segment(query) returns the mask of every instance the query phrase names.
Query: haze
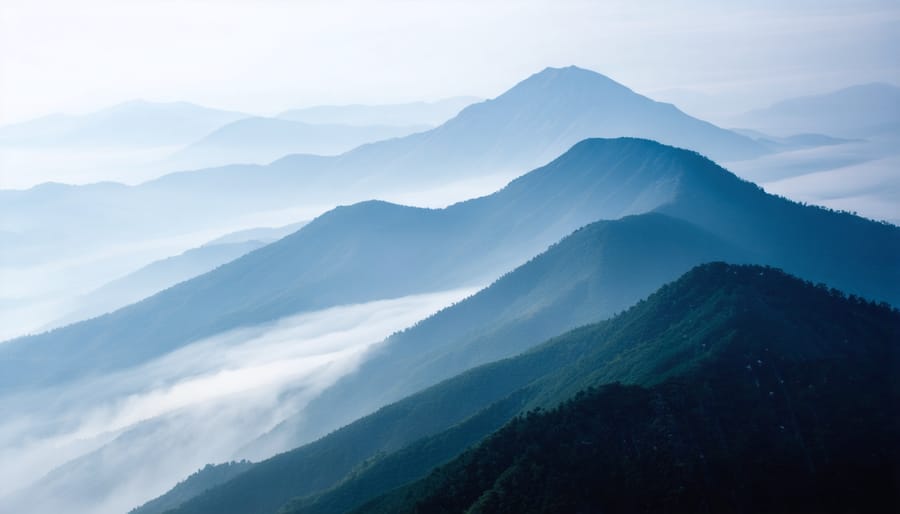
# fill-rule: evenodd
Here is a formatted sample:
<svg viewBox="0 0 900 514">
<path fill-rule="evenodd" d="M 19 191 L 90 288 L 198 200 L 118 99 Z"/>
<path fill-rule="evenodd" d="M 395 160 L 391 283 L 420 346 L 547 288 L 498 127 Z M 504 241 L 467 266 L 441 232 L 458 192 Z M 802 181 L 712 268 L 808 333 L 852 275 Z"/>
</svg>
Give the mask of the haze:
<svg viewBox="0 0 900 514">
<path fill-rule="evenodd" d="M 687 2 L 565 1 L 558 0 L 417 2 L 408 0 L 270 1 L 126 1 L 89 0 L 75 4 L 58 0 L 5 0 L 0 8 L 0 125 L 56 112 L 85 112 L 134 98 L 162 101 L 181 100 L 264 115 L 293 107 L 331 103 L 375 103 L 434 99 L 461 94 L 493 97 L 520 78 L 546 66 L 578 65 L 602 71 L 640 92 L 675 103 L 692 114 L 708 118 L 739 112 L 790 96 L 822 92 L 864 82 L 900 82 L 900 66 L 894 52 L 900 45 L 900 5 L 890 0 L 818 1 L 725 3 L 705 0 Z"/>
</svg>

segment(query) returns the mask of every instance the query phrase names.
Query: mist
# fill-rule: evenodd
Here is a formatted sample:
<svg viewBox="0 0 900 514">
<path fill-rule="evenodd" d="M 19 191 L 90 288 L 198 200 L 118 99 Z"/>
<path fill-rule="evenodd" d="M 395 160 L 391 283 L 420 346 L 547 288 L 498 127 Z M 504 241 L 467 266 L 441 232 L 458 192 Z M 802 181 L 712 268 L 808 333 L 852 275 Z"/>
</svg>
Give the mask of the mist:
<svg viewBox="0 0 900 514">
<path fill-rule="evenodd" d="M 474 289 L 463 289 L 339 307 L 286 318 L 270 324 L 239 329 L 196 342 L 139 367 L 87 379 L 69 385 L 0 397 L 0 408 L 6 415 L 0 425 L 0 510 L 11 512 L 48 512 L 56 510 L 102 514 L 125 511 L 166 491 L 182 478 L 207 463 L 233 460 L 237 450 L 302 408 L 317 393 L 358 365 L 372 345 L 438 310 L 473 293 Z"/>
</svg>

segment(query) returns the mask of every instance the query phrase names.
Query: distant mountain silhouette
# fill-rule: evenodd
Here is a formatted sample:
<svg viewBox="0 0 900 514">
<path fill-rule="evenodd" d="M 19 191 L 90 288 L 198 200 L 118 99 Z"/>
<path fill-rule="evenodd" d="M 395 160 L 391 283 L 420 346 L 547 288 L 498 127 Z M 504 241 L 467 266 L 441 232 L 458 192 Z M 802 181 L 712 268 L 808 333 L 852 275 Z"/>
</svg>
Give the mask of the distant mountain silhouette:
<svg viewBox="0 0 900 514">
<path fill-rule="evenodd" d="M 455 116 L 465 107 L 480 100 L 476 97 L 460 96 L 443 99 L 433 102 L 415 102 L 392 104 L 365 105 L 361 104 L 339 105 L 324 105 L 288 110 L 278 115 L 279 118 L 313 124 L 334 124 L 359 126 L 382 125 L 402 127 L 417 125 L 425 125 L 436 126 Z"/>
<path fill-rule="evenodd" d="M 53 115 L 26 122 L 0 127 L 0 145 L 72 147 L 99 147 L 122 146 L 145 147 L 189 144 L 225 124 L 247 117 L 242 113 L 212 109 L 185 102 L 150 102 L 142 100 L 134 100 L 84 115 Z"/>
<path fill-rule="evenodd" d="M 685 115 L 671 105 L 654 102 L 597 73 L 575 67 L 547 69 L 532 76 L 495 99 L 472 105 L 438 128 L 409 136 L 365 145 L 334 158 L 295 154 L 266 165 L 238 165 L 174 173 L 135 187 L 107 188 L 94 185 L 53 190 L 53 194 L 41 186 L 28 191 L 0 191 L 0 220 L 27 219 L 30 235 L 25 241 L 9 238 L 10 252 L 33 260 L 76 246 L 80 248 L 141 237 L 166 237 L 185 231 L 224 227 L 251 213 L 308 204 L 343 204 L 405 192 L 417 192 L 489 175 L 514 176 L 550 161 L 584 138 L 603 136 L 639 136 L 693 149 L 719 160 L 750 158 L 769 151 L 763 144 Z M 86 222 L 101 219 L 104 223 Z"/>
<path fill-rule="evenodd" d="M 105 314 L 139 301 L 179 283 L 207 272 L 265 245 L 263 241 L 246 241 L 242 242 L 207 245 L 186 251 L 178 255 L 155 261 L 134 272 L 119 278 L 83 296 L 78 300 L 79 308 L 53 323 L 54 328 Z"/>
<path fill-rule="evenodd" d="M 815 132 L 842 137 L 869 137 L 887 135 L 900 136 L 900 87 L 882 83 L 873 83 L 853 86 L 825 94 L 788 99 L 774 104 L 770 107 L 749 112 L 732 120 L 733 125 L 767 131 L 779 135 L 788 135 L 806 132 Z"/>
<path fill-rule="evenodd" d="M 310 441 L 383 406 L 478 365 L 515 355 L 548 338 L 581 325 L 604 319 L 630 306 L 653 291 L 661 284 L 673 280 L 697 264 L 717 260 L 750 260 L 747 253 L 688 223 L 658 214 L 646 214 L 613 221 L 600 221 L 579 229 L 527 263 L 512 271 L 475 295 L 389 338 L 355 371 L 324 392 L 295 417 L 289 419 L 242 453 L 250 459 L 269 454 L 286 444 L 297 445 Z"/>
<path fill-rule="evenodd" d="M 307 310 L 481 283 L 525 261 L 573 230 L 597 219 L 611 219 L 654 210 L 689 222 L 742 249 L 757 262 L 778 265 L 805 278 L 826 283 L 866 297 L 900 304 L 900 228 L 804 206 L 771 196 L 697 154 L 641 139 L 586 140 L 552 163 L 520 178 L 495 194 L 440 210 L 418 209 L 373 201 L 335 209 L 290 236 L 210 272 L 115 313 L 49 333 L 0 344 L 0 386 L 6 388 L 64 379 L 89 370 L 113 369 L 133 364 L 171 350 L 194 339 L 244 325 L 259 323 Z M 73 344 L 92 349 L 64 362 L 51 358 Z"/>
<path fill-rule="evenodd" d="M 283 238 L 298 230 L 308 223 L 307 220 L 277 227 L 259 227 L 240 230 L 226 234 L 204 244 L 203 246 L 209 246 L 222 244 L 241 243 L 255 241 L 259 241 L 267 244 Z"/>
<path fill-rule="evenodd" d="M 407 126 L 370 125 L 364 126 L 311 124 L 275 118 L 252 117 L 232 122 L 216 130 L 172 155 L 165 163 L 169 170 L 204 168 L 235 163 L 266 164 L 289 154 L 337 155 L 365 143 L 403 136 L 428 129 L 425 125 Z"/>
<path fill-rule="evenodd" d="M 364 507 L 363 512 L 398 511 L 415 502 L 458 491 L 450 502 L 475 502 L 470 495 L 498 470 L 488 467 L 490 476 L 471 471 L 465 483 L 456 472 L 480 456 L 498 450 L 497 442 L 534 418 L 516 421 L 446 468 L 440 468 L 424 482 L 414 482 L 519 415 L 536 407 L 553 408 L 587 388 L 619 382 L 647 387 L 664 399 L 665 415 L 651 417 L 664 429 L 693 412 L 709 413 L 690 443 L 681 429 L 655 444 L 664 453 L 681 444 L 700 445 L 709 457 L 720 455 L 705 445 L 733 449 L 741 455 L 747 438 L 760 429 L 765 437 L 790 431 L 778 454 L 764 444 L 749 461 L 730 454 L 755 474 L 757 463 L 783 458 L 785 467 L 805 469 L 783 484 L 761 473 L 767 490 L 811 484 L 801 443 L 819 422 L 816 449 L 805 449 L 817 469 L 830 469 L 819 480 L 837 473 L 881 496 L 891 494 L 887 476 L 872 475 L 873 481 L 856 478 L 855 473 L 897 458 L 895 441 L 896 423 L 888 419 L 897 392 L 889 385 L 900 366 L 895 348 L 900 322 L 896 311 L 803 282 L 770 268 L 714 264 L 699 267 L 612 320 L 573 330 L 517 357 L 481 366 L 382 409 L 313 443 L 258 463 L 240 475 L 188 501 L 172 512 L 183 514 L 255 512 L 345 512 L 409 482 L 413 484 Z M 602 440 L 603 446 L 583 450 L 617 456 L 601 463 L 611 469 L 623 466 L 615 442 Z M 613 388 L 600 393 L 613 413 L 634 389 Z M 599 433 L 544 438 L 552 449 L 598 437 Z M 834 495 L 866 504 L 869 499 L 852 488 L 833 487 Z M 640 477 L 655 481 L 678 480 L 675 474 L 653 474 L 659 469 L 650 465 Z M 709 440 L 705 434 L 728 418 L 739 424 Z M 704 399 L 705 410 L 667 395 L 673 390 L 686 392 L 689 400 Z M 650 437 L 633 441 L 650 455 Z M 645 418 L 617 417 L 642 427 Z M 513 472 L 505 457 L 493 462 Z M 590 482 L 595 472 L 570 478 Z M 800 488 L 806 501 L 820 502 Z M 860 429 L 836 429 L 848 422 Z M 644 490 L 654 498 L 656 489 L 649 485 Z M 693 463 L 700 452 L 683 456 Z M 527 445 L 513 445 L 517 456 Z M 680 383 L 700 386 L 681 390 Z M 682 492 L 680 498 L 693 498 L 693 493 Z M 568 423 L 557 426 L 566 434 Z M 596 422 L 583 427 L 604 427 Z"/>
<path fill-rule="evenodd" d="M 321 187 L 339 180 L 342 188 L 362 187 L 371 194 L 372 188 L 400 188 L 469 177 L 487 172 L 520 172 L 548 162 L 584 138 L 633 136 L 650 139 L 698 151 L 717 159 L 752 158 L 768 152 L 765 146 L 751 139 L 685 115 L 671 105 L 655 102 L 597 73 L 575 67 L 549 68 L 526 79 L 495 99 L 477 103 L 465 108 L 455 117 L 435 129 L 401 138 L 365 145 L 333 159 L 311 159 L 305 156 L 289 156 L 252 175 L 239 168 L 173 174 L 154 181 L 153 187 L 216 188 L 226 194 L 239 186 L 243 192 L 264 190 L 277 183 L 282 186 Z"/>
</svg>

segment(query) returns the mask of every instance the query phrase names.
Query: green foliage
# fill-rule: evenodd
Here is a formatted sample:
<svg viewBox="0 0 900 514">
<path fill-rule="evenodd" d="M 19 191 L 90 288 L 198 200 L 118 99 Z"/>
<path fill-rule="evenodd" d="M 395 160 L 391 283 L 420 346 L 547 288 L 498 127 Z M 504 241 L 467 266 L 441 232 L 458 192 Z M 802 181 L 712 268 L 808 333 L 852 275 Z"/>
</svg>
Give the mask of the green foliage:
<svg viewBox="0 0 900 514">
<path fill-rule="evenodd" d="M 234 461 L 216 465 L 209 464 L 188 477 L 162 496 L 150 501 L 139 507 L 132 510 L 129 514 L 158 514 L 177 507 L 187 500 L 205 492 L 211 488 L 227 481 L 252 467 L 253 463 L 244 460 L 240 461 Z"/>
<path fill-rule="evenodd" d="M 361 507 L 358 512 L 472 513 L 495 512 L 872 512 L 896 509 L 896 466 L 900 459 L 900 390 L 895 379 L 900 368 L 896 346 L 900 338 L 900 318 L 897 311 L 806 283 L 802 287 L 770 269 L 725 267 L 721 272 L 774 274 L 773 280 L 759 280 L 751 284 L 755 295 L 739 294 L 732 296 L 736 323 L 729 341 L 710 352 L 712 356 L 650 387 L 613 385 L 583 391 L 549 412 L 532 411 L 520 416 L 478 446 L 414 484 L 396 490 Z M 773 311 L 772 307 L 799 299 L 794 309 Z M 705 274 L 705 280 L 721 278 L 721 273 Z M 661 293 L 647 303 L 668 299 Z"/>
<path fill-rule="evenodd" d="M 795 279 L 775 269 L 753 266 L 731 266 L 719 263 L 699 267 L 611 321 L 576 329 L 518 357 L 480 368 L 429 390 L 442 392 L 446 404 L 465 397 L 464 383 L 486 375 L 511 377 L 528 368 L 545 364 L 543 375 L 479 413 L 440 434 L 423 439 L 398 452 L 378 456 L 329 492 L 290 503 L 283 512 L 302 513 L 341 512 L 365 499 L 406 484 L 416 474 L 447 461 L 445 456 L 465 450 L 463 442 L 477 440 L 473 432 L 479 430 L 482 437 L 490 434 L 490 421 L 497 412 L 520 413 L 538 407 L 551 408 L 589 387 L 616 382 L 629 382 L 655 388 L 668 381 L 698 379 L 707 388 L 730 387 L 728 383 L 712 385 L 713 377 L 737 377 L 739 386 L 751 384 L 757 394 L 770 385 L 764 381 L 764 370 L 781 373 L 779 380 L 787 380 L 789 369 L 801 375 L 808 366 L 840 364 L 840 377 L 862 372 L 883 382 L 900 370 L 894 346 L 900 338 L 900 315 L 890 308 Z M 799 406 L 808 400 L 802 395 L 793 400 Z M 862 412 L 855 419 L 864 420 L 872 412 Z M 874 401 L 885 406 L 873 388 Z M 396 497 L 381 500 L 395 506 Z M 719 436 L 730 442 L 731 434 Z M 830 397 L 815 401 L 833 401 Z"/>
</svg>

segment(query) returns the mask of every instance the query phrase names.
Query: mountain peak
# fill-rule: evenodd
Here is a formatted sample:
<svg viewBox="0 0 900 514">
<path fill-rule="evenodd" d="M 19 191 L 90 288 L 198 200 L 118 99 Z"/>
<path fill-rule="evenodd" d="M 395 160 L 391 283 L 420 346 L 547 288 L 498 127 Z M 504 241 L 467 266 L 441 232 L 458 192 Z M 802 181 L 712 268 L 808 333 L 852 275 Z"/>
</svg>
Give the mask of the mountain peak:
<svg viewBox="0 0 900 514">
<path fill-rule="evenodd" d="M 512 91 L 524 86 L 532 86 L 542 89 L 546 87 L 561 88 L 575 88 L 600 92 L 608 94 L 612 91 L 635 94 L 632 90 L 601 73 L 571 65 L 564 67 L 548 67 L 532 75 L 515 86 Z"/>
</svg>

